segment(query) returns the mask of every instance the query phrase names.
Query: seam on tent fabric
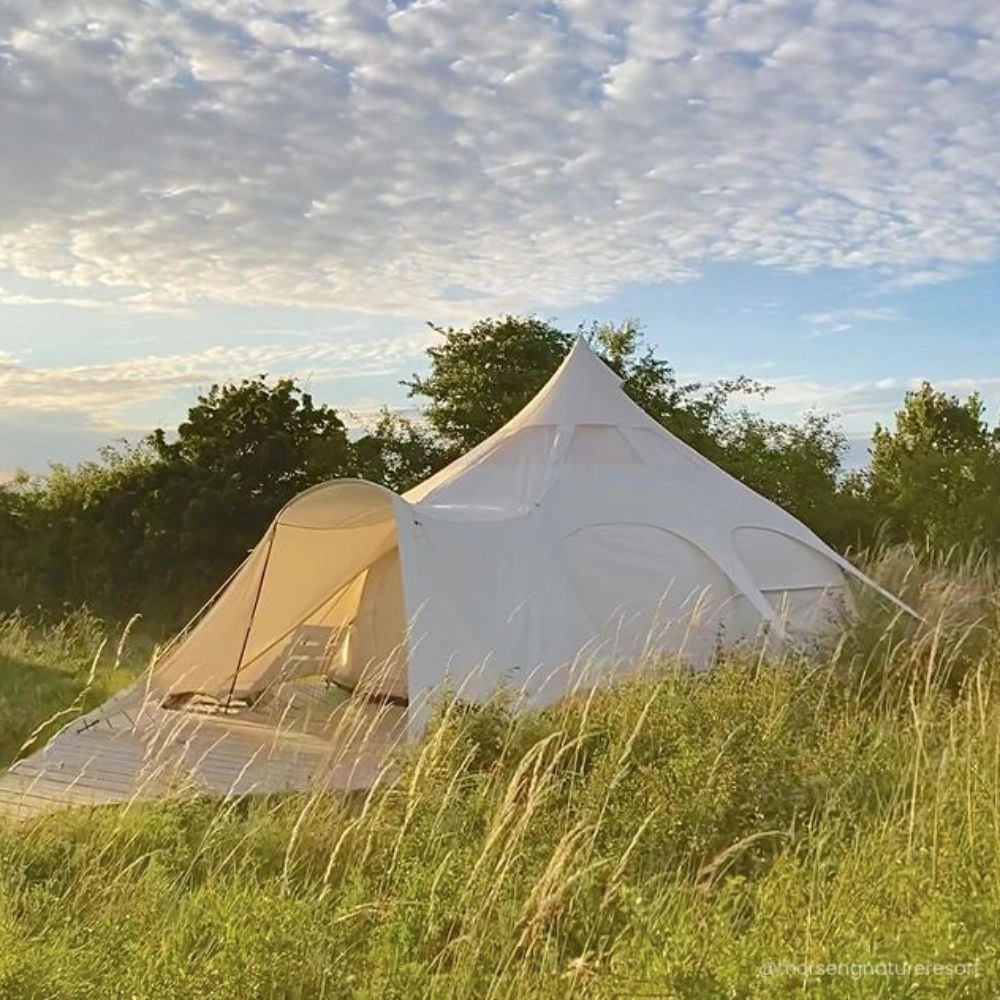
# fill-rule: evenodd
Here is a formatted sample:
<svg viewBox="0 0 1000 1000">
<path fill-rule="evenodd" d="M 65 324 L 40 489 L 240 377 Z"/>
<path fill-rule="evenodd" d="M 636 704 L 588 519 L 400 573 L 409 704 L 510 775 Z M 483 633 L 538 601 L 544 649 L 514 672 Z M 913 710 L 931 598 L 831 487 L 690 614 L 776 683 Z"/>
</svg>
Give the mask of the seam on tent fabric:
<svg viewBox="0 0 1000 1000">
<path fill-rule="evenodd" d="M 652 460 L 646 458 L 647 453 L 640 438 L 637 442 L 631 439 L 631 431 L 646 432 L 660 439 L 670 446 L 681 445 L 680 453 L 689 463 L 693 462 L 699 469 L 703 469 L 705 464 L 712 468 L 711 463 L 679 438 L 673 435 L 659 424 L 653 421 L 654 426 L 645 428 L 641 427 L 622 427 L 629 432 L 627 436 L 631 444 L 644 457 L 644 463 L 648 468 L 655 469 L 661 465 L 657 455 L 652 454 Z M 710 495 L 705 495 L 703 491 L 696 490 L 686 477 L 673 476 L 670 481 L 672 487 L 677 488 L 687 497 L 697 497 L 698 505 L 703 509 L 709 505 L 716 514 L 726 514 L 726 509 L 715 501 Z"/>
<path fill-rule="evenodd" d="M 607 521 L 583 525 L 559 539 L 552 548 L 550 554 L 569 584 L 585 617 L 597 628 L 603 627 L 595 622 L 580 598 L 572 577 L 567 571 L 564 562 L 559 556 L 557 551 L 560 545 L 577 534 L 599 527 L 617 527 L 622 526 L 648 528 L 676 538 L 692 546 L 712 565 L 720 572 L 727 582 L 732 592 L 726 597 L 727 601 L 747 596 L 745 589 L 738 584 L 718 561 L 698 543 L 668 528 L 643 522 L 633 521 Z"/>
<path fill-rule="evenodd" d="M 468 452 L 440 470 L 423 483 L 418 484 L 401 497 L 407 503 L 414 502 L 407 499 L 409 493 L 425 488 L 426 492 L 422 493 L 417 503 L 426 503 L 444 486 L 478 466 L 505 440 L 512 436 L 505 425 Z"/>
<path fill-rule="evenodd" d="M 400 500 L 404 499 L 389 488 L 367 480 L 356 478 L 326 480 L 311 487 L 294 497 L 280 509 L 273 520 L 278 521 L 284 513 L 300 503 L 307 497 L 326 490 L 340 490 L 354 486 L 358 486 L 370 491 L 378 493 L 388 499 Z"/>
<path fill-rule="evenodd" d="M 546 497 L 555 491 L 560 484 L 566 468 L 568 464 L 566 460 L 573 438 L 577 424 L 559 424 L 545 424 L 536 426 L 555 427 L 555 434 L 549 449 L 543 486 L 540 491 L 537 499 L 533 501 L 533 508 L 542 508 Z"/>
<path fill-rule="evenodd" d="M 925 619 L 901 600 L 862 572 L 846 559 L 820 539 L 800 538 L 781 529 L 762 525 L 741 525 L 742 528 L 756 528 L 774 533 L 801 543 L 817 554 L 827 557 L 846 575 L 852 576 L 871 588 L 899 609 L 904 611 L 919 621 L 925 621 Z M 787 515 L 783 508 L 777 507 Z M 733 528 L 731 534 L 738 529 Z"/>
</svg>

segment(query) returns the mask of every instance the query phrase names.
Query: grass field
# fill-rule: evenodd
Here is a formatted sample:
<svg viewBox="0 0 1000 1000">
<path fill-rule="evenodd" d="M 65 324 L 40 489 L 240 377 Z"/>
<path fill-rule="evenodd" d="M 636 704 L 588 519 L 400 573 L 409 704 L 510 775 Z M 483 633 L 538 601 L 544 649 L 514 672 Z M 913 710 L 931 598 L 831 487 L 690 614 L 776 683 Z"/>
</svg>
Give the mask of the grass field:
<svg viewBox="0 0 1000 1000">
<path fill-rule="evenodd" d="M 655 665 L 618 688 L 515 720 L 499 702 L 481 710 L 445 710 L 392 789 L 370 796 L 233 802 L 192 800 L 137 808 L 61 814 L 21 827 L 0 827 L 0 998 L 512 997 L 991 997 L 1000 994 L 1000 591 L 995 570 L 982 563 L 945 571 L 891 552 L 874 567 L 878 576 L 923 611 L 924 625 L 895 622 L 874 607 L 819 661 L 762 662 L 748 653 L 699 680 L 669 665 Z M 46 631 L 14 618 L 0 626 L 0 754 L 8 763 L 39 725 L 58 711 L 98 702 L 140 668 L 150 649 L 133 639 L 118 660 L 115 634 L 95 662 L 102 629 L 84 614 Z M 810 975 L 802 963 L 822 963 L 823 975 Z"/>
</svg>

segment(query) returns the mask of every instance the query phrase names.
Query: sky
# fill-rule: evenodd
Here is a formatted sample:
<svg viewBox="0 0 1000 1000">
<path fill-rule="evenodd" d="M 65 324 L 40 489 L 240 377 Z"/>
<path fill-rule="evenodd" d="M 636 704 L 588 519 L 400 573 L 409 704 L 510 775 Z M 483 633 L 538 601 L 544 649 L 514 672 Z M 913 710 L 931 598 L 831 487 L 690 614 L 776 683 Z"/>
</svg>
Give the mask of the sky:
<svg viewBox="0 0 1000 1000">
<path fill-rule="evenodd" d="M 0 475 L 89 459 L 100 445 L 178 424 L 200 390 L 259 373 L 294 376 L 358 427 L 381 404 L 410 405 L 399 380 L 423 369 L 432 323 L 457 325 L 508 312 L 535 314 L 570 329 L 593 320 L 641 319 L 651 342 L 684 378 L 708 380 L 745 373 L 774 387 L 758 408 L 775 418 L 796 419 L 814 408 L 835 415 L 859 455 L 875 421 L 889 422 L 907 390 L 925 379 L 955 394 L 981 393 L 995 419 L 1000 394 L 1000 5 L 993 0 L 191 0 L 20 0 L 0 7 Z"/>
</svg>

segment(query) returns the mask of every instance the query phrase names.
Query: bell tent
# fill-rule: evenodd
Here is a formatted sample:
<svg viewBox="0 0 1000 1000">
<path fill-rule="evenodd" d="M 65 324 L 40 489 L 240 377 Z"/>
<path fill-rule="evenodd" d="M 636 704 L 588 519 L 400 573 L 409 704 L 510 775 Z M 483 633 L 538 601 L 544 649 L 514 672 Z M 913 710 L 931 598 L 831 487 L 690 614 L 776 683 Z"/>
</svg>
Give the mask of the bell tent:
<svg viewBox="0 0 1000 1000">
<path fill-rule="evenodd" d="M 283 508 L 269 531 L 199 623 L 162 659 L 151 683 L 168 703 L 251 703 L 277 681 L 309 670 L 340 685 L 404 704 L 419 704 L 446 680 L 468 698 L 483 699 L 502 684 L 521 690 L 534 705 L 563 695 L 585 663 L 621 669 L 654 652 L 678 653 L 696 666 L 706 665 L 717 646 L 754 638 L 764 626 L 775 636 L 795 639 L 817 634 L 848 600 L 846 580 L 863 576 L 794 517 L 720 470 L 645 414 L 622 390 L 618 379 L 581 338 L 544 389 L 518 416 L 471 452 L 402 497 L 371 483 L 347 479 L 316 486 Z"/>
<path fill-rule="evenodd" d="M 525 706 L 542 706 L 577 688 L 634 667 L 655 654 L 677 654 L 697 669 L 708 666 L 718 648 L 761 638 L 775 645 L 818 637 L 849 607 L 851 579 L 897 603 L 791 515 L 730 476 L 660 426 L 625 394 L 617 377 L 580 338 L 542 391 L 521 413 L 476 448 L 403 496 L 371 483 L 349 479 L 316 486 L 289 502 L 236 573 L 192 625 L 166 649 L 139 686 L 61 734 L 47 750 L 15 766 L 26 777 L 51 783 L 52 769 L 75 775 L 81 758 L 80 740 L 95 729 L 131 740 L 135 760 L 149 762 L 150 747 L 183 746 L 174 756 L 202 786 L 222 791 L 235 773 L 250 788 L 302 786 L 318 773 L 320 748 L 343 738 L 313 729 L 309 761 L 260 742 L 260 727 L 277 733 L 276 715 L 263 711 L 279 691 L 287 692 L 278 717 L 289 718 L 289 690 L 307 700 L 328 683 L 362 696 L 351 701 L 383 706 L 394 734 L 420 731 L 430 699 L 445 685 L 469 700 L 486 699 L 501 686 L 520 692 Z M 373 772 L 355 767 L 332 783 L 369 783 Z M 279 776 L 247 767 L 250 759 L 283 762 Z M 111 797 L 135 794 L 134 775 Z M 374 743 L 370 728 L 353 745 Z M 202 743 L 184 720 L 197 719 Z M 147 787 L 162 794 L 159 777 Z"/>
</svg>

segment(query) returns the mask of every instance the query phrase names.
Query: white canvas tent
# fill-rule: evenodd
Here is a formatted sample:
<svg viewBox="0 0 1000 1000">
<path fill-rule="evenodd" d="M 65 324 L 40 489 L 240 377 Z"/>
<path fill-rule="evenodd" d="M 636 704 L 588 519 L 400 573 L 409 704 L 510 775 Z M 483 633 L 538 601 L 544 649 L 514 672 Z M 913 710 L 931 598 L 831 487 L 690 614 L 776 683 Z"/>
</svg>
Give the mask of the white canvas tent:
<svg viewBox="0 0 1000 1000">
<path fill-rule="evenodd" d="M 69 727 L 41 757 L 18 764 L 23 774 L 47 781 L 59 752 L 76 761 L 73 739 L 115 727 L 146 747 L 171 744 L 162 734 L 184 730 L 185 772 L 209 789 L 296 787 L 316 778 L 325 748 L 338 747 L 338 770 L 325 769 L 328 784 L 371 783 L 381 758 L 360 765 L 358 756 L 422 726 L 429 699 L 446 684 L 468 699 L 485 699 L 502 685 L 520 692 L 527 707 L 545 705 L 576 687 L 633 667 L 654 653 L 678 653 L 696 668 L 708 666 L 717 648 L 767 635 L 770 642 L 796 641 L 821 634 L 849 603 L 848 580 L 875 586 L 795 518 L 729 476 L 658 425 L 627 397 L 614 373 L 580 339 L 546 386 L 516 418 L 462 458 L 402 497 L 371 483 L 347 479 L 314 487 L 288 504 L 238 571 L 196 622 L 165 652 L 121 714 L 122 701 L 84 729 Z M 356 739 L 345 740 L 345 720 L 316 708 L 297 732 L 299 752 L 309 739 L 308 766 L 292 752 L 277 719 L 297 715 L 289 706 L 320 703 L 318 680 L 364 696 L 352 699 Z M 211 731 L 199 769 L 191 763 L 191 719 Z M 246 745 L 232 753 L 232 744 L 250 733 L 266 751 L 248 769 Z M 349 743 L 356 755 L 349 762 L 341 751 Z M 242 766 L 236 786 L 225 783 Z"/>
</svg>

